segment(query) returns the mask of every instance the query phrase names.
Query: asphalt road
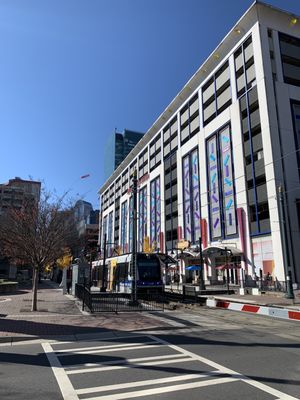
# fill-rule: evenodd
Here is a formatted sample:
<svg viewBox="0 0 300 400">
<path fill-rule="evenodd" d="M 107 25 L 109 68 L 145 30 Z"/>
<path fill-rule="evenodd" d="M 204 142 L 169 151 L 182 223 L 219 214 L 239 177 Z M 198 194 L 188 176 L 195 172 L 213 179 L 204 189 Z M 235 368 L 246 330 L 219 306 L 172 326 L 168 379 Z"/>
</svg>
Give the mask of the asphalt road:
<svg viewBox="0 0 300 400">
<path fill-rule="evenodd" d="M 221 310 L 200 309 L 196 312 L 187 310 L 151 315 L 172 325 L 161 330 L 126 333 L 120 328 L 118 336 L 106 334 L 106 338 L 73 342 L 46 342 L 39 344 L 18 344 L 0 347 L 0 400 L 66 399 L 113 400 L 138 398 L 142 400 L 156 399 L 161 400 L 170 399 L 209 400 L 228 399 L 232 400 L 279 399 L 285 400 L 300 399 L 300 322 L 281 321 L 258 316 L 248 316 L 238 313 Z"/>
</svg>

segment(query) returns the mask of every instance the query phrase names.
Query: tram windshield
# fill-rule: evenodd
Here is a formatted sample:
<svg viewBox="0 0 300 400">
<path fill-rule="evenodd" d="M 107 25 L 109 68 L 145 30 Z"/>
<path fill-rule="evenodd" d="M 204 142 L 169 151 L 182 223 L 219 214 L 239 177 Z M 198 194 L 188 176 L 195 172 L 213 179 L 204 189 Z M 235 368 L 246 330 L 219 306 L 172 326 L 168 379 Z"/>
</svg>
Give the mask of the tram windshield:
<svg viewBox="0 0 300 400">
<path fill-rule="evenodd" d="M 161 268 L 160 263 L 158 257 L 152 255 L 152 256 L 141 254 L 138 257 L 137 263 L 138 267 L 138 279 L 141 281 L 160 281 L 161 279 Z"/>
</svg>

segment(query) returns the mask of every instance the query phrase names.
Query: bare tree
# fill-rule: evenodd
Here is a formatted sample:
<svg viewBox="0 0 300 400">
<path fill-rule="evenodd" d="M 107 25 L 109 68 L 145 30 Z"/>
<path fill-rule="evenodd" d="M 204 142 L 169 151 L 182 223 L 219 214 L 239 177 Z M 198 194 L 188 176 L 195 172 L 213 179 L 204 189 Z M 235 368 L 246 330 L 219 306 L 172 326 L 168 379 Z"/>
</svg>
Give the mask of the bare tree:
<svg viewBox="0 0 300 400">
<path fill-rule="evenodd" d="M 76 240 L 76 232 L 72 207 L 65 205 L 64 198 L 53 200 L 50 194 L 42 191 L 41 197 L 38 203 L 31 202 L 23 205 L 21 209 L 10 208 L 5 214 L 0 217 L 0 239 L 1 253 L 11 259 L 31 265 L 33 269 L 32 304 L 32 311 L 37 311 L 37 294 L 39 273 L 48 265 L 54 264 L 58 258 L 63 256 L 67 248 L 72 248 Z"/>
</svg>

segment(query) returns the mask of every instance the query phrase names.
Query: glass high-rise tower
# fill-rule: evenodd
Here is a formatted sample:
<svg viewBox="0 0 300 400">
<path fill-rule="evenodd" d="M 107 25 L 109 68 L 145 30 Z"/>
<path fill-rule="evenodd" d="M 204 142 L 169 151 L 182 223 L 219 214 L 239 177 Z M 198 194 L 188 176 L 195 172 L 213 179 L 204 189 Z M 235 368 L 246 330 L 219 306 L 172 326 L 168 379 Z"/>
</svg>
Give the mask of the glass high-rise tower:
<svg viewBox="0 0 300 400">
<path fill-rule="evenodd" d="M 130 130 L 124 129 L 123 133 L 115 131 L 109 138 L 106 148 L 104 162 L 104 169 L 105 179 L 107 179 L 121 163 L 144 135 L 143 133 Z"/>
</svg>

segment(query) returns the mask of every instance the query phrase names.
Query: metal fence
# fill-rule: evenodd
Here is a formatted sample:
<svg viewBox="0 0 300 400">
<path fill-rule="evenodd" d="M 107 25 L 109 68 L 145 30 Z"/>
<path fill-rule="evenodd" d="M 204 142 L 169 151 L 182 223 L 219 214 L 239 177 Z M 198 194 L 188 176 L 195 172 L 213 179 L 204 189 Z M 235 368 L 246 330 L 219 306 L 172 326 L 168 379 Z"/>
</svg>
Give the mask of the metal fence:
<svg viewBox="0 0 300 400">
<path fill-rule="evenodd" d="M 111 312 L 115 313 L 122 312 L 131 312 L 154 311 L 164 311 L 165 298 L 163 294 L 154 294 L 138 293 L 137 297 L 137 301 L 133 301 L 132 297 L 130 293 L 104 292 L 96 292 L 91 290 L 83 285 L 76 284 L 75 290 L 75 294 L 78 299 L 82 300 L 82 309 L 88 308 L 91 313 Z"/>
<path fill-rule="evenodd" d="M 270 280 L 263 279 L 261 280 L 257 280 L 247 279 L 242 282 L 241 280 L 227 282 L 226 280 L 216 280 L 211 279 L 205 282 L 206 291 L 217 290 L 226 290 L 228 289 L 233 290 L 237 290 L 241 287 L 248 289 L 256 288 L 263 292 L 268 292 L 266 291 L 275 292 L 287 292 L 287 286 L 286 281 Z M 184 287 L 198 287 L 199 285 L 176 284 L 177 283 L 168 285 L 167 291 L 171 291 L 173 293 L 184 294 Z"/>
</svg>

